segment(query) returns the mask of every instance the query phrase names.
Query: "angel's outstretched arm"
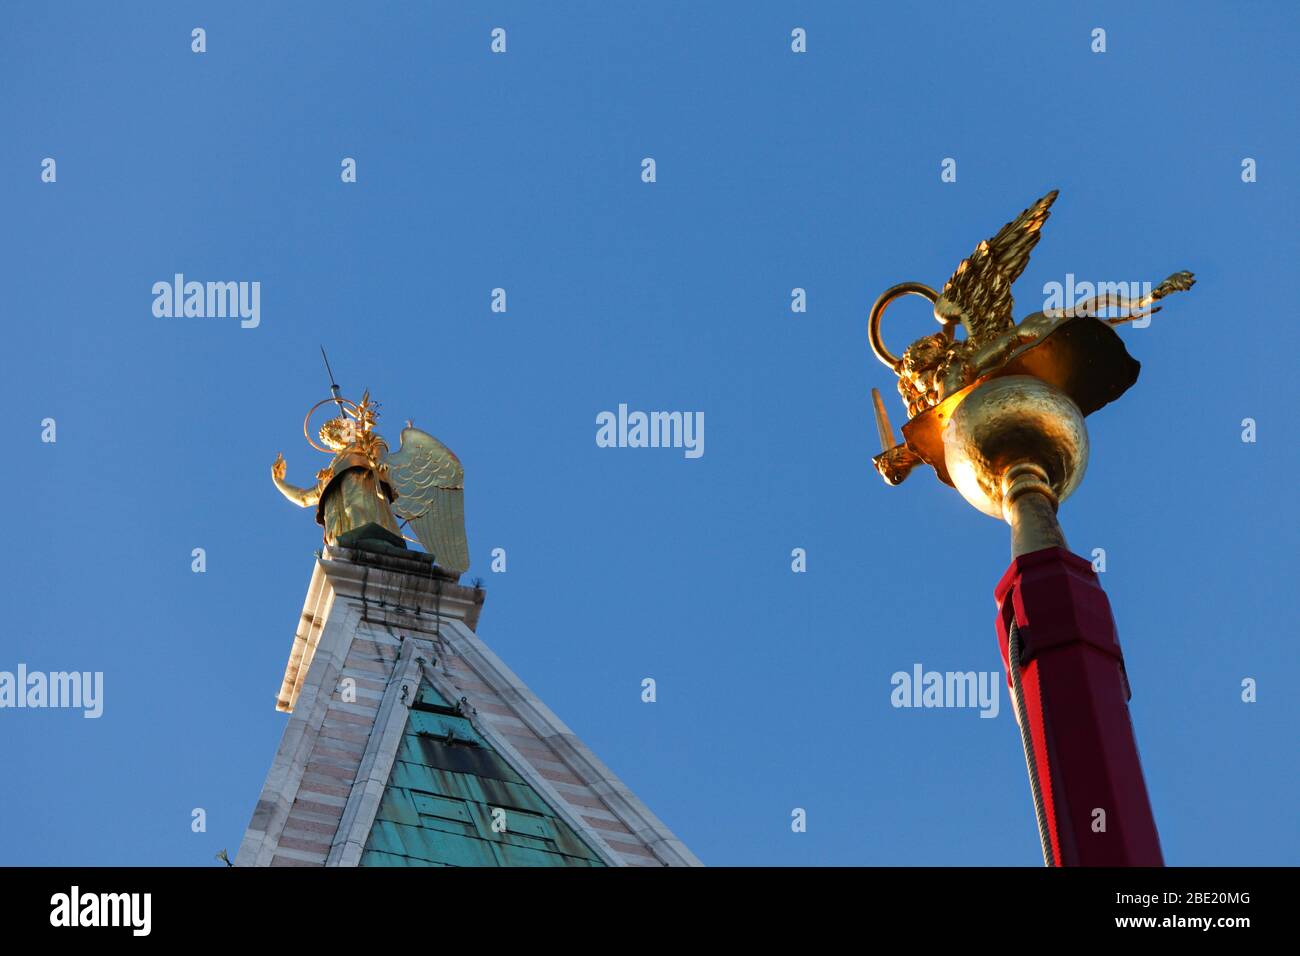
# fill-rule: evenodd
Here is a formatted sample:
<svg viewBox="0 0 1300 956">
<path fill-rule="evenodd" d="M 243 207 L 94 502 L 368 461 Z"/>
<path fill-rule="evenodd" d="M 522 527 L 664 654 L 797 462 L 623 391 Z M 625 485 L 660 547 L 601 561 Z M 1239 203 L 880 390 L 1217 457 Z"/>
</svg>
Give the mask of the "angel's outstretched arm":
<svg viewBox="0 0 1300 956">
<path fill-rule="evenodd" d="M 272 466 L 272 479 L 278 490 L 291 502 L 305 508 L 314 506 L 318 503 L 320 496 L 319 487 L 307 488 L 300 488 L 285 481 L 286 464 L 282 454 L 278 454 L 276 459 Z"/>
</svg>

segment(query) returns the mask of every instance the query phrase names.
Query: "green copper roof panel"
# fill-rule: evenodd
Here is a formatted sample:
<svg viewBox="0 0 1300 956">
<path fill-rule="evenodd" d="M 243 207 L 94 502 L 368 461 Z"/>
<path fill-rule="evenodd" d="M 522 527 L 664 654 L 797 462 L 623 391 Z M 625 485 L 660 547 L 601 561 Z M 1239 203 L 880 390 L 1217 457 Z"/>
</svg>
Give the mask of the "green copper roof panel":
<svg viewBox="0 0 1300 956">
<path fill-rule="evenodd" d="M 486 743 L 473 728 L 469 721 L 463 717 L 413 710 L 409 713 L 408 728 L 416 733 L 443 739 L 456 740 L 486 746 Z"/>
<path fill-rule="evenodd" d="M 442 708 L 448 711 L 453 711 L 455 707 L 427 683 L 422 683 L 417 693 L 414 707 L 427 707 Z"/>
<path fill-rule="evenodd" d="M 422 684 L 412 706 L 389 780 L 359 864 L 363 866 L 603 866 L 601 860 L 578 835 L 454 708 L 428 684 Z M 494 819 L 504 823 L 505 830 L 493 830 Z"/>
</svg>

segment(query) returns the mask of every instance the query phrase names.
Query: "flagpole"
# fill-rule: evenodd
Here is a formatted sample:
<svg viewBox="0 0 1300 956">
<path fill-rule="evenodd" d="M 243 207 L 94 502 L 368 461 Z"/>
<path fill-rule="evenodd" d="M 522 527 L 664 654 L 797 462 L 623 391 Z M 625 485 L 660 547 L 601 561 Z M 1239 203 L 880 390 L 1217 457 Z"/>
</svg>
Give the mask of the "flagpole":
<svg viewBox="0 0 1300 956">
<path fill-rule="evenodd" d="M 1111 607 L 1091 563 L 1067 550 L 1052 501 L 1043 494 L 1028 491 L 1009 505 L 1013 560 L 995 589 L 998 640 L 1026 756 L 1031 792 L 1046 866 L 1163 866 L 1163 859 L 1128 706 L 1131 694 Z"/>
</svg>

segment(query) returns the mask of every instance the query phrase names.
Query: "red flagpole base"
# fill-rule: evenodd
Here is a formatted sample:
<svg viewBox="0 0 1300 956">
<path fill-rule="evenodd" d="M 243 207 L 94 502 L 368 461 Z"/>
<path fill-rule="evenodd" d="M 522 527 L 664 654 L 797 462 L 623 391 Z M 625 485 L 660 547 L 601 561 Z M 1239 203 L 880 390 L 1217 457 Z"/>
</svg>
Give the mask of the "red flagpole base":
<svg viewBox="0 0 1300 956">
<path fill-rule="evenodd" d="M 1163 860 L 1127 703 L 1131 696 L 1111 608 L 1090 563 L 1060 547 L 1050 547 L 1016 557 L 996 587 L 999 643 L 1010 686 L 1009 634 L 1014 619 L 1021 647 L 1019 674 L 1026 712 L 1017 719 L 1029 721 L 1036 774 L 1055 866 L 1163 866 Z"/>
</svg>

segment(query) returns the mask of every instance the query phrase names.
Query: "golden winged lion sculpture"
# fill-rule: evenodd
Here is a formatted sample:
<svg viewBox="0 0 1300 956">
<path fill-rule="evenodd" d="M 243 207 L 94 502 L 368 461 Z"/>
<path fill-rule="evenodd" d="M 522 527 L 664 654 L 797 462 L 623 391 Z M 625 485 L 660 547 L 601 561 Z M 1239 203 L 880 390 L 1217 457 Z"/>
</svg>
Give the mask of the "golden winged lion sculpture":
<svg viewBox="0 0 1300 956">
<path fill-rule="evenodd" d="M 464 470 L 457 456 L 435 437 L 409 423 L 401 432 L 399 449 L 393 454 L 375 428 L 379 407 L 366 391 L 359 403 L 341 397 L 332 384 L 333 396 L 315 404 L 304 419 L 304 434 L 314 449 L 334 455 L 328 465 L 317 473 L 315 485 L 303 489 L 285 482 L 286 462 L 279 454 L 272 466 L 272 481 L 287 499 L 302 507 L 314 507 L 327 544 L 383 550 L 406 548 L 406 540 L 420 544 L 443 570 L 459 575 L 470 566 L 463 507 Z M 318 433 L 319 445 L 312 437 L 309 427 L 312 413 L 322 405 L 336 404 L 339 414 L 324 423 Z M 400 526 L 408 528 L 415 537 L 404 536 Z"/>
<path fill-rule="evenodd" d="M 1059 191 L 1053 190 L 1034 203 L 961 262 L 939 293 L 919 282 L 905 282 L 889 289 L 872 305 L 868 325 L 869 342 L 876 357 L 897 375 L 897 387 L 909 414 L 902 444 L 897 442 L 878 390 L 872 389 L 876 421 L 883 450 L 872 462 L 888 484 L 900 484 L 918 463 L 929 463 L 943 482 L 952 484 L 944 463 L 942 429 L 962 400 L 978 384 L 1001 375 L 1032 375 L 1059 389 L 1086 415 L 1119 396 L 1136 380 L 1138 366 L 1111 327 L 1160 312 L 1154 303 L 1170 294 L 1191 288 L 1195 281 L 1191 272 L 1177 272 L 1136 298 L 1109 291 L 1077 304 L 1033 313 L 1017 324 L 1013 317 L 1012 285 L 1025 269 Z M 888 304 L 905 295 L 921 295 L 930 301 L 941 330 L 914 341 L 898 358 L 887 349 L 881 336 L 881 319 Z M 955 337 L 959 326 L 966 332 L 963 340 Z"/>
</svg>

